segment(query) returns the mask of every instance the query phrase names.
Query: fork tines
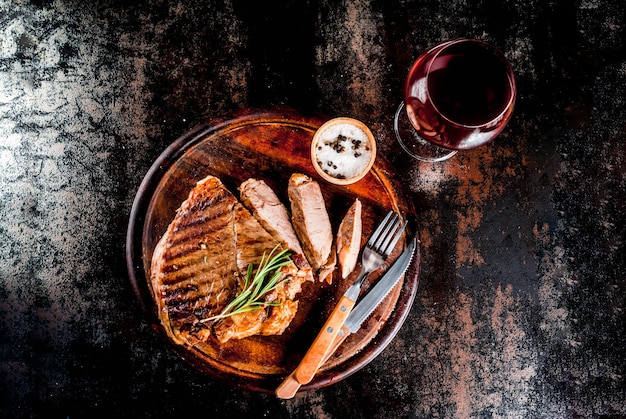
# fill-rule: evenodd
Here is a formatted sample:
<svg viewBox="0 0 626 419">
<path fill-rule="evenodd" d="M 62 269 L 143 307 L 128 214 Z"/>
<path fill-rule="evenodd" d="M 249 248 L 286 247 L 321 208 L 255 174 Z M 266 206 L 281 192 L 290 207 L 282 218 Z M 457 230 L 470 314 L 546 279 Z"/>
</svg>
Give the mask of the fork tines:
<svg viewBox="0 0 626 419">
<path fill-rule="evenodd" d="M 407 222 L 402 223 L 400 217 L 393 211 L 389 211 L 386 216 L 371 236 L 367 244 L 368 247 L 380 254 L 386 257 L 391 253 L 407 225 Z"/>
</svg>

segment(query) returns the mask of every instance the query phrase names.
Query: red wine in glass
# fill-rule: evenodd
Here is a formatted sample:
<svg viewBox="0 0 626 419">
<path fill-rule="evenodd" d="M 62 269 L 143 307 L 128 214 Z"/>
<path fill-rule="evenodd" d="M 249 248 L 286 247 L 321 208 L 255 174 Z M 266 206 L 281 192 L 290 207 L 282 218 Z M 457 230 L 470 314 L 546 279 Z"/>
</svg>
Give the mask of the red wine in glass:
<svg viewBox="0 0 626 419">
<path fill-rule="evenodd" d="M 516 87 L 513 72 L 510 64 L 499 50 L 484 41 L 463 38 L 442 43 L 422 54 L 413 64 L 406 79 L 403 102 L 396 113 L 394 124 L 397 139 L 405 150 L 412 156 L 424 161 L 441 161 L 454 155 L 456 151 L 475 148 L 491 141 L 499 135 L 511 117 L 516 95 Z M 401 123 L 408 118 L 409 124 Z M 401 112 L 406 106 L 406 113 Z"/>
</svg>

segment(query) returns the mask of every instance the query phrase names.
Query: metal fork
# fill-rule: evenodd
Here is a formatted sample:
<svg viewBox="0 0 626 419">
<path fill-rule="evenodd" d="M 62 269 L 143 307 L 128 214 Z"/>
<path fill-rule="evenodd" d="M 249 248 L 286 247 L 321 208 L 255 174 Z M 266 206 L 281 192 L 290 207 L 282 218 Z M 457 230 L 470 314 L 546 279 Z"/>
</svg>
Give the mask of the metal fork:
<svg viewBox="0 0 626 419">
<path fill-rule="evenodd" d="M 301 385 L 310 382 L 324 361 L 328 352 L 331 348 L 335 338 L 355 304 L 363 284 L 368 275 L 380 267 L 394 249 L 408 222 L 402 223 L 400 217 L 392 211 L 390 211 L 371 236 L 363 250 L 361 261 L 361 270 L 357 278 L 346 291 L 337 304 L 302 360 L 298 366 L 285 381 L 295 378 Z"/>
<path fill-rule="evenodd" d="M 363 250 L 361 260 L 361 270 L 358 277 L 344 295 L 352 299 L 353 301 L 357 299 L 364 281 L 370 273 L 379 268 L 392 252 L 406 227 L 407 222 L 401 223 L 400 217 L 392 211 L 389 212 L 371 236 Z"/>
</svg>

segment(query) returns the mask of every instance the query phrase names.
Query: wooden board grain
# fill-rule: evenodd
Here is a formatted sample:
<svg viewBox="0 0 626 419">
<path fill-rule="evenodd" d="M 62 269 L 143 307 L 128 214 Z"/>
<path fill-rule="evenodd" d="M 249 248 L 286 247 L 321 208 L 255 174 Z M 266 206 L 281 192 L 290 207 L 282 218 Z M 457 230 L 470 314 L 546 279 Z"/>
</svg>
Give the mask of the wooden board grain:
<svg viewBox="0 0 626 419">
<path fill-rule="evenodd" d="M 156 308 L 149 289 L 150 263 L 154 247 L 195 183 L 210 174 L 218 177 L 238 197 L 237 187 L 250 176 L 265 180 L 288 207 L 287 188 L 288 179 L 295 172 L 306 174 L 319 181 L 335 232 L 350 205 L 358 197 L 363 203 L 363 244 L 387 211 L 392 209 L 408 219 L 414 216 L 413 206 L 405 198 L 392 170 L 382 156 L 378 156 L 370 173 L 357 183 L 346 186 L 331 185 L 317 176 L 310 159 L 310 143 L 317 128 L 329 118 L 317 115 L 304 115 L 291 108 L 247 109 L 225 118 L 207 120 L 172 143 L 153 165 L 139 189 L 131 214 L 127 239 L 127 263 L 131 282 L 153 328 L 167 340 L 156 314 Z M 256 391 L 272 392 L 283 377 L 296 366 L 337 300 L 358 274 L 359 264 L 354 273 L 345 280 L 335 271 L 332 284 L 306 283 L 299 297 L 299 313 L 281 336 L 256 336 L 219 345 L 216 340 L 183 346 L 170 343 L 174 351 L 196 368 L 218 379 Z M 420 251 L 407 274 L 365 323 L 359 332 L 349 337 L 313 380 L 301 390 L 318 388 L 340 380 L 361 368 L 375 357 L 396 334 L 411 306 L 418 282 Z M 364 287 L 365 293 L 385 268 L 371 274 Z M 400 245 L 388 260 L 387 266 L 398 256 L 401 250 Z M 405 237 L 404 244 L 414 232 L 412 228 Z"/>
</svg>

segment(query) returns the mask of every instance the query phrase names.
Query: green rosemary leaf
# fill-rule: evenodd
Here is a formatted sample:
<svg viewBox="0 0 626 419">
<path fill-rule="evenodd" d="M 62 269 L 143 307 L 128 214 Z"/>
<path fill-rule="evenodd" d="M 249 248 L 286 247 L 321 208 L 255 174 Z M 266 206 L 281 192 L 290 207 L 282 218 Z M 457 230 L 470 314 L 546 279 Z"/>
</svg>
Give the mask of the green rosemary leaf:
<svg viewBox="0 0 626 419">
<path fill-rule="evenodd" d="M 244 282 L 244 286 L 238 295 L 224 308 L 220 314 L 204 319 L 200 320 L 201 323 L 209 322 L 235 315 L 260 309 L 269 306 L 277 306 L 281 303 L 274 301 L 270 302 L 262 301 L 263 297 L 277 288 L 286 278 L 280 281 L 281 275 L 281 268 L 291 263 L 290 253 L 288 249 L 284 249 L 275 254 L 278 249 L 277 245 L 267 256 L 264 251 L 255 273 L 253 264 L 249 264 Z"/>
</svg>

